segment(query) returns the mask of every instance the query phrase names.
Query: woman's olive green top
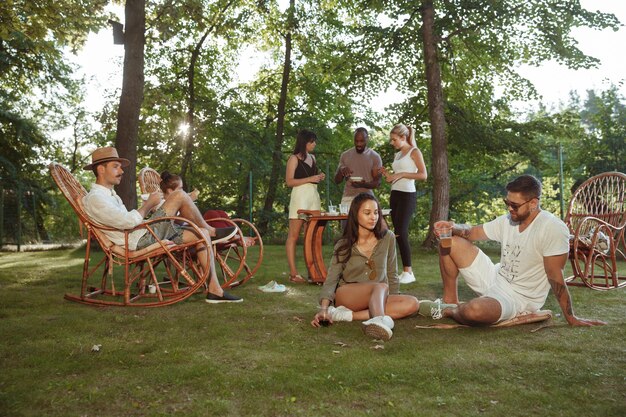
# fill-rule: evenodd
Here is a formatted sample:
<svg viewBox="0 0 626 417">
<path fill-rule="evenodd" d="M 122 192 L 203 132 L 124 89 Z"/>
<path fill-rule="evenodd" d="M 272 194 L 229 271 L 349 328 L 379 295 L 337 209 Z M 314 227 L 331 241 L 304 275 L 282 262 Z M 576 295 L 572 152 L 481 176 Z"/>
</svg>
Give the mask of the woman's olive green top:
<svg viewBox="0 0 626 417">
<path fill-rule="evenodd" d="M 345 263 L 338 262 L 335 253 L 341 240 L 335 246 L 327 276 L 321 291 L 320 300 L 327 299 L 333 303 L 336 289 L 341 286 L 353 283 L 373 282 L 383 282 L 388 284 L 390 294 L 395 294 L 399 293 L 399 279 L 397 273 L 397 266 L 396 245 L 395 236 L 391 231 L 387 230 L 383 237 L 378 241 L 373 250 L 371 257 L 369 259 L 361 253 L 355 245 L 353 245 L 350 259 Z"/>
</svg>

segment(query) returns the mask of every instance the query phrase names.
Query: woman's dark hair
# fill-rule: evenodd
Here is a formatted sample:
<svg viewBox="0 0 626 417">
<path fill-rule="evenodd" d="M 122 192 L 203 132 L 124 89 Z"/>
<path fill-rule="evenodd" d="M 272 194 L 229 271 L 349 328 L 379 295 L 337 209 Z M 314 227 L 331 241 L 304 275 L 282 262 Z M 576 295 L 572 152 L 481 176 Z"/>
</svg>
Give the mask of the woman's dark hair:
<svg viewBox="0 0 626 417">
<path fill-rule="evenodd" d="M 296 139 L 296 143 L 293 152 L 294 155 L 299 155 L 303 160 L 306 156 L 306 144 L 317 141 L 317 137 L 315 133 L 309 130 L 303 129 L 297 133 Z"/>
<path fill-rule="evenodd" d="M 370 200 L 375 202 L 379 215 L 378 220 L 373 230 L 375 237 L 379 240 L 383 238 L 387 230 L 383 228 L 382 217 L 382 212 L 378 200 L 372 195 L 368 193 L 359 193 L 353 200 L 351 204 L 346 225 L 344 229 L 343 234 L 337 241 L 338 245 L 334 254 L 338 262 L 345 263 L 350 259 L 353 245 L 357 242 L 359 225 L 358 222 L 358 212 L 365 201 Z"/>
<path fill-rule="evenodd" d="M 182 182 L 182 178 L 178 175 L 169 173 L 168 171 L 164 171 L 160 174 L 161 178 L 160 187 L 163 193 L 165 193 L 169 190 L 174 189 L 178 182 Z"/>
</svg>

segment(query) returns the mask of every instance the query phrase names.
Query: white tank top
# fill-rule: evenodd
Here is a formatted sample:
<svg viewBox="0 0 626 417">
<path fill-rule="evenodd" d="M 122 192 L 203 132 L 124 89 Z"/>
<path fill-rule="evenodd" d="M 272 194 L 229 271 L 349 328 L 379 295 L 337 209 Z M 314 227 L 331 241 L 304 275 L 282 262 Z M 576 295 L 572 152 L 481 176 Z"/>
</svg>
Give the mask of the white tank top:
<svg viewBox="0 0 626 417">
<path fill-rule="evenodd" d="M 400 173 L 404 172 L 413 173 L 417 173 L 418 170 L 416 165 L 411 157 L 411 153 L 417 148 L 413 147 L 403 156 L 401 151 L 396 153 L 392 166 L 394 173 Z M 402 178 L 391 184 L 391 190 L 406 192 L 416 192 L 415 183 L 414 179 Z"/>
</svg>

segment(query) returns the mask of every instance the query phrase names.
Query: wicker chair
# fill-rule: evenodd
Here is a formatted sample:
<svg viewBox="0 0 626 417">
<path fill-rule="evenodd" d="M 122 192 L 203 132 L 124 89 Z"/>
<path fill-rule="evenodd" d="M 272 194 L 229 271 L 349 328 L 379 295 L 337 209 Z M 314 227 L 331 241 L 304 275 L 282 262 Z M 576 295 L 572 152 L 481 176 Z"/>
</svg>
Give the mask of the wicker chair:
<svg viewBox="0 0 626 417">
<path fill-rule="evenodd" d="M 82 205 L 82 199 L 87 193 L 84 188 L 67 169 L 55 162 L 48 166 L 52 177 L 78 217 L 81 224 L 87 231 L 87 239 L 80 294 L 65 294 L 67 300 L 93 305 L 107 306 L 158 307 L 172 304 L 184 300 L 203 287 L 209 274 L 208 270 L 203 270 L 196 260 L 195 251 L 198 244 L 207 248 L 209 244 L 196 225 L 189 223 L 188 227 L 196 231 L 199 238 L 195 241 L 179 245 L 173 245 L 165 241 L 160 241 L 142 250 L 130 251 L 127 244 L 123 247 L 113 244 L 106 235 L 104 231 L 119 231 L 124 233 L 127 243 L 130 232 L 143 228 L 154 235 L 151 224 L 164 219 L 186 221 L 177 217 L 165 217 L 157 220 L 147 221 L 130 230 L 119 230 L 101 225 L 91 220 L 87 215 Z M 90 250 L 94 241 L 98 243 L 102 250 L 102 258 L 98 261 L 92 259 L 98 257 L 98 252 Z M 159 279 L 158 275 L 166 278 Z"/>
<path fill-rule="evenodd" d="M 570 249 L 570 258 L 574 274 L 565 280 L 570 285 L 586 286 L 596 290 L 607 290 L 626 286 L 626 245 L 625 241 L 626 219 L 626 174 L 618 172 L 607 172 L 588 179 L 575 191 L 569 204 L 565 221 L 571 232 Z"/>
<path fill-rule="evenodd" d="M 231 288 L 242 284 L 252 278 L 260 266 L 263 258 L 263 241 L 256 227 L 250 222 L 243 219 L 231 219 L 226 212 L 219 210 L 207 210 L 203 216 L 209 225 L 217 228 L 235 226 L 239 229 L 237 234 L 227 241 L 214 241 L 214 251 L 217 263 L 220 267 L 218 275 L 222 288 Z M 150 193 L 158 190 L 161 179 L 157 171 L 148 167 L 140 170 L 138 177 L 141 193 Z"/>
<path fill-rule="evenodd" d="M 216 257 L 221 268 L 221 278 L 224 282 L 223 286 L 233 287 L 244 283 L 251 279 L 259 268 L 263 259 L 263 242 L 261 236 L 255 226 L 250 222 L 246 220 L 237 218 L 230 218 L 226 212 L 221 210 L 207 210 L 203 216 L 207 223 L 214 227 L 225 227 L 231 223 L 235 223 L 241 232 L 228 242 L 220 243 L 216 245 Z"/>
</svg>

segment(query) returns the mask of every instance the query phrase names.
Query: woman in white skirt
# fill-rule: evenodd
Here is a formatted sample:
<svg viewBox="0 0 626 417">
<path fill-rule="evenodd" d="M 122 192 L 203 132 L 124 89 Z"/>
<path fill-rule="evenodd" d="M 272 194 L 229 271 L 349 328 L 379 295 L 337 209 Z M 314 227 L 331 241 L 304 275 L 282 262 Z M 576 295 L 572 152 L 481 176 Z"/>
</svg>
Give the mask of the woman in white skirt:
<svg viewBox="0 0 626 417">
<path fill-rule="evenodd" d="M 317 189 L 317 184 L 325 178 L 325 173 L 318 173 L 315 157 L 311 154 L 316 146 L 317 135 L 313 132 L 308 130 L 301 130 L 297 135 L 295 149 L 287 162 L 286 173 L 286 185 L 292 189 L 289 207 L 289 229 L 286 244 L 286 253 L 290 271 L 289 280 L 295 283 L 304 283 L 308 281 L 297 272 L 295 259 L 296 245 L 304 220 L 297 212 L 301 209 L 312 210 L 321 210 L 320 198 Z"/>
</svg>

